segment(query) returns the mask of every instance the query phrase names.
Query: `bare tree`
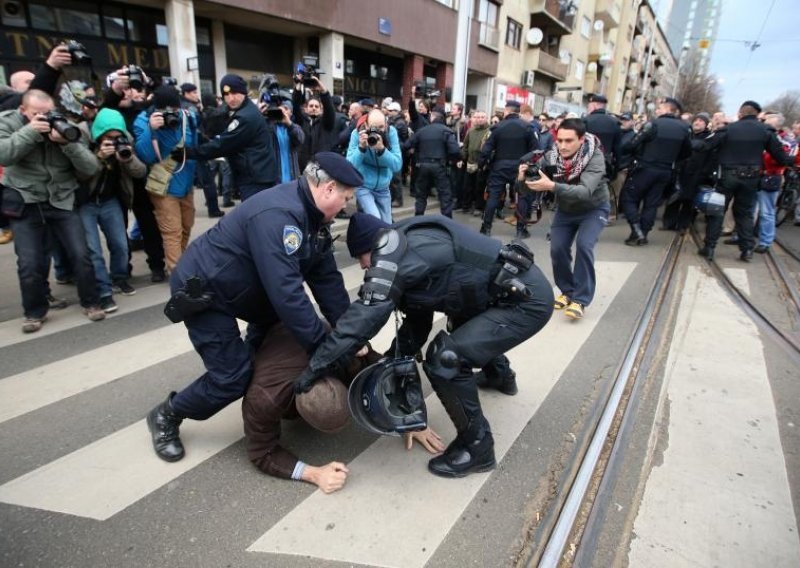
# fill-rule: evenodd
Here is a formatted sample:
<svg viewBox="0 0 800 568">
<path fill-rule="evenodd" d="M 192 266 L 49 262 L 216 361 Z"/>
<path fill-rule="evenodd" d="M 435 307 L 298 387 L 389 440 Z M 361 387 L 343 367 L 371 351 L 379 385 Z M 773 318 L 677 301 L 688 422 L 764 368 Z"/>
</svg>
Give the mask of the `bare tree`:
<svg viewBox="0 0 800 568">
<path fill-rule="evenodd" d="M 764 107 L 765 110 L 772 110 L 782 113 L 786 118 L 786 124 L 790 125 L 800 120 L 800 90 L 789 90 L 784 93 Z"/>
<path fill-rule="evenodd" d="M 676 93 L 676 97 L 681 103 L 685 112 L 693 113 L 704 112 L 713 113 L 721 110 L 721 86 L 715 75 L 703 71 L 699 64 L 699 57 L 695 57 L 682 65 L 679 75 Z"/>
</svg>

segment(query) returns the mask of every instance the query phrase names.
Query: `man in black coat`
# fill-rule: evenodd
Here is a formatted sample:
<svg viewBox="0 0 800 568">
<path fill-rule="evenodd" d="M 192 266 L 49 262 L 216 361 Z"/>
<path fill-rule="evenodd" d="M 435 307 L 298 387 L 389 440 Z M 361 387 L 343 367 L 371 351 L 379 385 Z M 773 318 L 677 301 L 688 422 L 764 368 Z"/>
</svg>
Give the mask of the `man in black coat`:
<svg viewBox="0 0 800 568">
<path fill-rule="evenodd" d="M 504 353 L 538 333 L 550 319 L 553 309 L 553 288 L 533 261 L 533 255 L 521 242 L 503 246 L 500 241 L 483 236 L 448 218 L 437 216 L 416 217 L 390 225 L 368 215 L 356 214 L 350 221 L 347 240 L 348 249 L 366 271 L 359 297 L 338 321 L 333 332 L 313 355 L 306 370 L 296 379 L 295 392 L 304 392 L 334 364 L 346 362 L 379 331 L 397 308 L 406 314 L 395 345 L 401 356 L 413 356 L 423 347 L 432 328 L 434 312 L 443 312 L 449 317 L 450 331 L 441 330 L 428 345 L 423 368 L 436 393 L 454 424 L 458 434 L 442 455 L 431 459 L 427 467 L 432 474 L 445 477 L 462 477 L 471 473 L 492 470 L 496 465 L 490 426 L 482 412 L 473 368 L 483 367 L 490 379 L 488 385 L 513 396 L 518 390 Z"/>
<path fill-rule="evenodd" d="M 321 152 L 334 151 L 339 143 L 339 137 L 341 133 L 337 130 L 337 117 L 330 93 L 318 77 L 314 78 L 316 82 L 314 89 L 318 94 L 305 101 L 305 88 L 301 75 L 296 75 L 295 84 L 292 94 L 292 117 L 294 122 L 302 127 L 305 136 L 304 141 L 298 152 L 299 167 L 302 171 L 312 155 Z M 303 109 L 305 105 L 305 113 Z"/>
<path fill-rule="evenodd" d="M 229 121 L 225 131 L 208 142 L 199 146 L 185 149 L 187 159 L 206 160 L 222 157 L 227 158 L 231 168 L 234 183 L 238 188 L 243 201 L 261 191 L 277 184 L 280 178 L 273 139 L 263 117 L 256 106 L 247 96 L 247 85 L 243 78 L 237 75 L 229 74 L 223 77 L 220 83 L 220 87 L 225 103 L 229 110 Z"/>
</svg>

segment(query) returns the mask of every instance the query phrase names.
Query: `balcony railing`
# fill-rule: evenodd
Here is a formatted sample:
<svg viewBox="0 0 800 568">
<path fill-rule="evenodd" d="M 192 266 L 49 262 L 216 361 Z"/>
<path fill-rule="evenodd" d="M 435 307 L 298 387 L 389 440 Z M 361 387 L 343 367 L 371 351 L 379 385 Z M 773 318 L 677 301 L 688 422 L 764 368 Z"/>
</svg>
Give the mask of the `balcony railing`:
<svg viewBox="0 0 800 568">
<path fill-rule="evenodd" d="M 572 33 L 574 27 L 576 8 L 568 9 L 569 3 L 556 0 L 531 0 L 530 4 L 531 16 L 531 27 L 543 27 L 547 28 L 551 35 L 560 35 Z"/>
<path fill-rule="evenodd" d="M 606 29 L 610 29 L 618 27 L 621 19 L 621 9 L 620 0 L 598 0 L 595 10 L 595 18 L 604 22 Z"/>
<path fill-rule="evenodd" d="M 528 50 L 531 51 L 526 60 L 526 66 L 531 69 L 544 74 L 559 81 L 566 80 L 568 69 L 567 64 L 563 63 L 556 57 L 538 48 Z"/>
<path fill-rule="evenodd" d="M 479 31 L 479 44 L 499 52 L 499 29 L 484 22 L 480 22 Z"/>
</svg>

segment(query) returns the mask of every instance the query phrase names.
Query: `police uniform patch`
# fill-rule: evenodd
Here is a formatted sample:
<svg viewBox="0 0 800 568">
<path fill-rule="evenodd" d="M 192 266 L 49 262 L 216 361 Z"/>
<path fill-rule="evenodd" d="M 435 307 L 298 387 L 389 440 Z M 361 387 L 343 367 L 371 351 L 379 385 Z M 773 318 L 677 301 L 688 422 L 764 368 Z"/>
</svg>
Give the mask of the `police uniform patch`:
<svg viewBox="0 0 800 568">
<path fill-rule="evenodd" d="M 239 123 L 238 119 L 233 119 L 229 124 L 226 131 L 230 132 L 234 130 L 238 127 Z"/>
<path fill-rule="evenodd" d="M 297 251 L 300 247 L 303 239 L 301 230 L 297 226 L 285 225 L 283 231 L 283 242 L 285 250 L 288 255 L 291 255 Z"/>
</svg>

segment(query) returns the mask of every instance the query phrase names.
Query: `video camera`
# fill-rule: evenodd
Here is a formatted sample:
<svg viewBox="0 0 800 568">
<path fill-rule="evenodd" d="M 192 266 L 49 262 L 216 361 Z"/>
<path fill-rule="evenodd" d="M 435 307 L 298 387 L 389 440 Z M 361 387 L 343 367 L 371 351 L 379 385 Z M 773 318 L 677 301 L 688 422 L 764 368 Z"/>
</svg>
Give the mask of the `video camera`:
<svg viewBox="0 0 800 568">
<path fill-rule="evenodd" d="M 71 56 L 73 65 L 91 65 L 92 61 L 91 57 L 87 52 L 85 46 L 75 40 L 64 40 L 63 45 L 69 52 Z"/>
<path fill-rule="evenodd" d="M 414 86 L 415 91 L 415 95 L 420 98 L 427 99 L 438 99 L 442 94 L 441 90 L 428 87 L 424 82 L 418 81 Z"/>
<path fill-rule="evenodd" d="M 44 115 L 51 128 L 59 133 L 63 138 L 69 142 L 77 142 L 81 137 L 81 132 L 79 128 L 69 123 L 63 114 L 56 111 L 50 111 Z"/>
<path fill-rule="evenodd" d="M 296 75 L 301 75 L 303 85 L 307 87 L 313 87 L 317 85 L 317 78 L 325 72 L 318 69 L 318 57 L 307 55 L 301 58 L 301 62 L 297 64 Z"/>
<path fill-rule="evenodd" d="M 283 120 L 284 115 L 280 107 L 285 98 L 281 93 L 279 83 L 275 75 L 265 73 L 262 78 L 259 88 L 259 101 L 267 105 L 265 113 L 266 117 L 273 120 L 279 121 Z"/>
</svg>

